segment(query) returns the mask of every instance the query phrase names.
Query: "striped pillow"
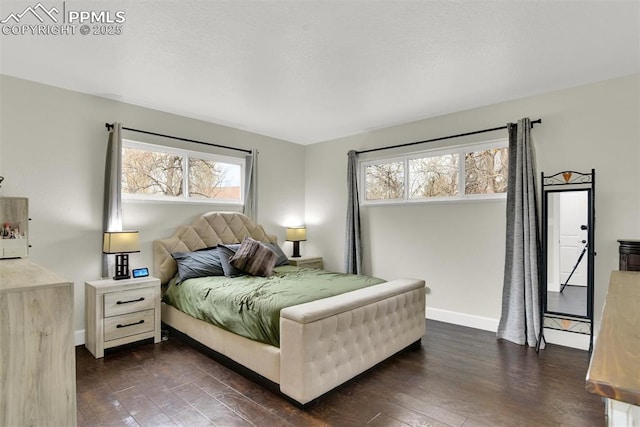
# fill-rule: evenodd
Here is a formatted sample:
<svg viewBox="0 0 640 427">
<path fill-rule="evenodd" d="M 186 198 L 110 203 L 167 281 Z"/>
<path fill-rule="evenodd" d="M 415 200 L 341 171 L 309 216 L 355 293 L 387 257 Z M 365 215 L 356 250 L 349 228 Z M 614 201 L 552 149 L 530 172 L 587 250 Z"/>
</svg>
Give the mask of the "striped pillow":
<svg viewBox="0 0 640 427">
<path fill-rule="evenodd" d="M 234 255 L 229 260 L 232 265 L 237 268 L 246 272 L 251 275 L 258 276 L 270 276 L 273 272 L 273 268 L 275 265 L 278 257 L 276 253 L 263 244 L 247 236 L 243 240 L 240 246 Z"/>
</svg>

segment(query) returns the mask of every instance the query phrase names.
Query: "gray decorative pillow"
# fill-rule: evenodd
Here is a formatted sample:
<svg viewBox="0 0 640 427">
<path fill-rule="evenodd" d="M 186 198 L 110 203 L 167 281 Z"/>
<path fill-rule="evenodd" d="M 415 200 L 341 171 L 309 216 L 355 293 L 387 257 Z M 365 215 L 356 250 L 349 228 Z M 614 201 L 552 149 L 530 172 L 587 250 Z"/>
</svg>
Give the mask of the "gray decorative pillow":
<svg viewBox="0 0 640 427">
<path fill-rule="evenodd" d="M 229 246 L 233 245 L 218 245 L 217 249 L 224 273 L 224 276 L 229 277 L 236 277 L 241 276 L 246 274 L 242 270 L 235 267 L 231 264 L 230 259 L 232 257 L 235 255 L 236 251 Z"/>
<path fill-rule="evenodd" d="M 277 254 L 263 244 L 247 236 L 243 240 L 240 246 L 236 252 L 230 259 L 230 263 L 235 267 L 255 276 L 269 276 L 273 273 L 273 269 L 278 258 Z"/>
<path fill-rule="evenodd" d="M 172 253 L 172 257 L 176 260 L 180 282 L 193 278 L 209 276 L 224 276 L 224 271 L 217 249 L 210 249 L 193 252 L 180 252 Z"/>
<path fill-rule="evenodd" d="M 274 252 L 277 256 L 277 260 L 275 265 L 278 266 L 288 265 L 290 264 L 287 256 L 279 246 L 279 245 L 272 243 L 262 243 Z"/>
</svg>

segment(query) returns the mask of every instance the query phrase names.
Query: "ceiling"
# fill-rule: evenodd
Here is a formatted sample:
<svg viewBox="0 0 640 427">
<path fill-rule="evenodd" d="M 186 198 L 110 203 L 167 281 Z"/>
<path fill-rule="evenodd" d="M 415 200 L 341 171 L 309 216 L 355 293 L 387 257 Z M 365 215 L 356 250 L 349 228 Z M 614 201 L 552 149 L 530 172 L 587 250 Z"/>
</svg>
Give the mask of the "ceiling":
<svg viewBox="0 0 640 427">
<path fill-rule="evenodd" d="M 118 12 L 123 11 L 122 35 L 0 35 L 0 73 L 217 123 L 301 144 L 309 144 L 504 101 L 640 72 L 640 1 L 241 1 L 41 1 L 49 10 L 55 5 L 64 14 L 74 10 Z M 36 7 L 37 1 L 1 1 L 0 21 L 24 11 L 27 6 Z M 33 15 L 23 15 L 20 24 L 38 24 Z"/>
</svg>

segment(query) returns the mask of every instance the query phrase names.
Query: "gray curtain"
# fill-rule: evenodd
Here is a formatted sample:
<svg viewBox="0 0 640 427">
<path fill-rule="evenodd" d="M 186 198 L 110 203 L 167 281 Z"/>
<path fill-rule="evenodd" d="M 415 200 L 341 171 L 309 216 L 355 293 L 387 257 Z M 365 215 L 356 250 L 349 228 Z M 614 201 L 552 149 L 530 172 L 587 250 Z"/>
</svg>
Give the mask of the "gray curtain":
<svg viewBox="0 0 640 427">
<path fill-rule="evenodd" d="M 497 332 L 497 337 L 522 345 L 536 346 L 541 321 L 539 287 L 541 252 L 538 231 L 538 214 L 536 190 L 537 174 L 535 164 L 535 155 L 531 137 L 531 124 L 529 118 L 523 118 L 517 124 L 509 124 L 509 168 L 507 202 L 506 252 L 502 304 L 502 313 Z"/>
<path fill-rule="evenodd" d="M 122 213 L 121 190 L 122 154 L 122 124 L 115 122 L 111 131 L 109 131 L 106 157 L 104 195 L 103 214 L 103 231 L 122 231 Z M 109 277 L 109 271 L 111 266 L 114 262 L 114 257 L 104 254 L 102 256 L 102 277 Z"/>
<path fill-rule="evenodd" d="M 257 161 L 258 151 L 254 148 L 251 154 L 248 154 L 245 159 L 245 181 L 244 202 L 243 213 L 253 221 L 257 223 L 257 217 L 258 213 L 257 208 Z"/>
<path fill-rule="evenodd" d="M 360 274 L 362 270 L 361 262 L 362 257 L 360 219 L 358 187 L 357 182 L 357 153 L 353 150 L 348 152 L 348 164 L 347 173 L 348 195 L 345 252 L 345 271 L 348 273 Z"/>
</svg>

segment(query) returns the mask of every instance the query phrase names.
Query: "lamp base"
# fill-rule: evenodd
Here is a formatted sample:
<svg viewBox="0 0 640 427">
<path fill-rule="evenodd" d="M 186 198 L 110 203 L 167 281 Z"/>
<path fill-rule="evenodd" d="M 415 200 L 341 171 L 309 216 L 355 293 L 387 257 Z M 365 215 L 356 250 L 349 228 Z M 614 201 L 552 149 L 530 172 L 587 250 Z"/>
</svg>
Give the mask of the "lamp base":
<svg viewBox="0 0 640 427">
<path fill-rule="evenodd" d="M 115 254 L 115 274 L 113 278 L 115 280 L 130 279 L 129 267 L 129 263 L 128 254 Z"/>
<path fill-rule="evenodd" d="M 296 258 L 301 257 L 300 252 L 300 242 L 298 241 L 293 241 L 293 251 L 292 258 Z"/>
</svg>

